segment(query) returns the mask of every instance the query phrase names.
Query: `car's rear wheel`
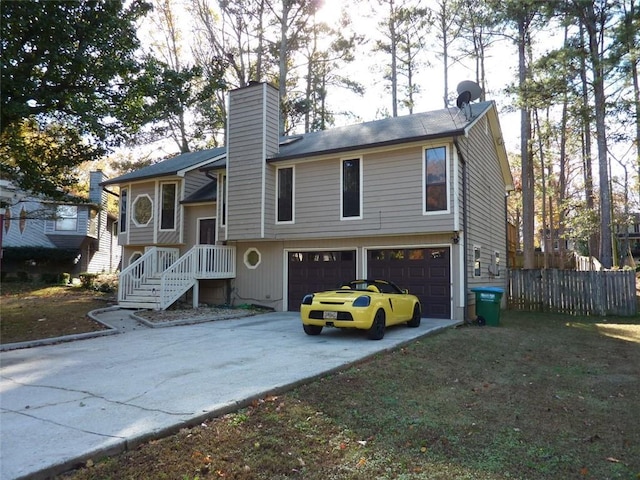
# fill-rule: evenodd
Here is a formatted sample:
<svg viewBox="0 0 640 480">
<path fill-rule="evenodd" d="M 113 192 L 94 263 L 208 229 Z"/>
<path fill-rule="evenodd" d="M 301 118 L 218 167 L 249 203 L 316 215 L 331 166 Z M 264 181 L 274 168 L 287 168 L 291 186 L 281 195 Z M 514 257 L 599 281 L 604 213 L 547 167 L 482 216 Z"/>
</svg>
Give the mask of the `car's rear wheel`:
<svg viewBox="0 0 640 480">
<path fill-rule="evenodd" d="M 385 333 L 385 326 L 386 322 L 384 310 L 381 309 L 377 311 L 371 326 L 367 331 L 367 335 L 369 339 L 374 340 L 379 340 L 383 338 Z"/>
<path fill-rule="evenodd" d="M 407 324 L 409 327 L 414 328 L 419 327 L 421 322 L 421 314 L 420 307 L 417 303 L 414 307 L 414 309 L 413 314 L 411 319 Z"/>
<path fill-rule="evenodd" d="M 303 324 L 303 328 L 306 334 L 309 335 L 315 336 L 320 334 L 323 328 L 322 326 L 312 325 Z"/>
</svg>

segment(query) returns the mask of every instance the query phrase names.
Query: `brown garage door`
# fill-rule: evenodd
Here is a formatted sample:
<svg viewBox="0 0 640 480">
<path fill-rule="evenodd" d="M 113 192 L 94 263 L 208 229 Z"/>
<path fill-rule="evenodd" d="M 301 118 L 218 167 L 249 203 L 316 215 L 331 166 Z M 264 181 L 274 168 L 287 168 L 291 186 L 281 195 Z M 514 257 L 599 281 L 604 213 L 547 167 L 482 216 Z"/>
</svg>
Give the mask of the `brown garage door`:
<svg viewBox="0 0 640 480">
<path fill-rule="evenodd" d="M 395 249 L 368 250 L 367 271 L 369 278 L 389 280 L 420 298 L 424 317 L 437 318 L 451 318 L 450 248 L 446 247 L 432 248 Z"/>
<path fill-rule="evenodd" d="M 302 298 L 305 294 L 336 288 L 342 282 L 354 280 L 356 271 L 356 258 L 355 251 L 317 251 L 313 252 L 289 252 L 288 259 L 288 311 L 299 311 Z"/>
</svg>

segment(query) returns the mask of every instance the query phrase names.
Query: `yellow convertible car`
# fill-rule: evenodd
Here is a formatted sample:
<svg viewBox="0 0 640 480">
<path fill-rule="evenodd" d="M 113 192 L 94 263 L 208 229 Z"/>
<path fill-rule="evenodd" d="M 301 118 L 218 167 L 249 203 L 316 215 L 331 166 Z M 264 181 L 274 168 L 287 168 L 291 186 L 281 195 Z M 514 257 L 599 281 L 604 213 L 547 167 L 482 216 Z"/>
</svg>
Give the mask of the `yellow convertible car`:
<svg viewBox="0 0 640 480">
<path fill-rule="evenodd" d="M 419 327 L 421 320 L 421 306 L 418 298 L 390 282 L 382 280 L 355 280 L 342 285 L 339 289 L 321 292 L 307 295 L 303 298 L 300 310 L 303 327 L 306 334 L 311 335 L 319 335 L 324 327 L 353 328 L 366 330 L 369 339 L 378 340 L 383 338 L 387 326 L 405 323 L 410 327 Z"/>
</svg>

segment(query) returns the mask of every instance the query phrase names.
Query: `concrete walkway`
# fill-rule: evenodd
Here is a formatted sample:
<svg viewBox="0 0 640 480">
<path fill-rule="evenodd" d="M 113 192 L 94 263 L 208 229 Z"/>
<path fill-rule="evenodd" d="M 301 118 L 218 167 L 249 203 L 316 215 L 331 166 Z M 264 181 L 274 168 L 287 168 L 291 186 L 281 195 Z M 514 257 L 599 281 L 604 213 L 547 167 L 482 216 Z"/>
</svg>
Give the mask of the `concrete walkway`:
<svg viewBox="0 0 640 480">
<path fill-rule="evenodd" d="M 278 312 L 237 319 L 155 329 L 147 328 L 122 310 L 108 310 L 98 314 L 101 320 L 126 333 L 0 352 L 0 480 L 21 478 L 40 479 L 66 471 L 87 461 L 122 452 L 150 439 L 164 436 L 208 418 L 235 410 L 269 393 L 278 393 L 385 350 L 391 350 L 422 336 L 456 325 L 456 321 L 423 319 L 421 327 L 414 329 L 401 326 L 389 328 L 382 341 L 370 341 L 360 332 L 325 329 L 320 336 L 311 337 L 303 333 L 298 313 Z"/>
</svg>

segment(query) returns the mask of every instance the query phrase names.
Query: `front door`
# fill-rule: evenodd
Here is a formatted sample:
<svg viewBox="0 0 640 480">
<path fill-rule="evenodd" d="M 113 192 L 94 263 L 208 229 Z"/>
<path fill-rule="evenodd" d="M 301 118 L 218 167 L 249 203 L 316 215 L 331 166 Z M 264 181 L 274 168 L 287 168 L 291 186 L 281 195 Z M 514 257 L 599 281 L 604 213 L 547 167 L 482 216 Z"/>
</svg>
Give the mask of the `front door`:
<svg viewBox="0 0 640 480">
<path fill-rule="evenodd" d="M 216 220 L 213 218 L 209 219 L 199 219 L 199 244 L 204 245 L 214 245 L 216 240 L 215 236 L 216 226 Z"/>
</svg>

